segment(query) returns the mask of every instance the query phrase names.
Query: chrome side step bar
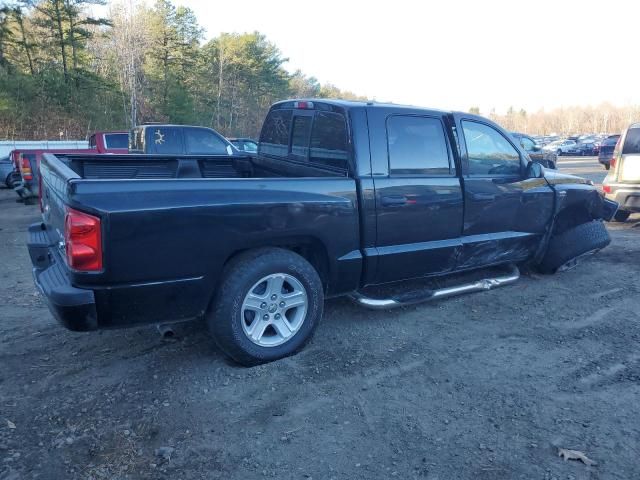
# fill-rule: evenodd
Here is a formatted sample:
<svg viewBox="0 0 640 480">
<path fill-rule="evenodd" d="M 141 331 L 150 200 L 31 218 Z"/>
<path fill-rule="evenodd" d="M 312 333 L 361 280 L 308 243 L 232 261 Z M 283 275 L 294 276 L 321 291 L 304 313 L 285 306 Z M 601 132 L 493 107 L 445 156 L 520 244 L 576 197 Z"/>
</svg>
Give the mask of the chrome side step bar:
<svg viewBox="0 0 640 480">
<path fill-rule="evenodd" d="M 461 285 L 434 290 L 427 290 L 423 296 L 413 295 L 408 299 L 404 300 L 397 298 L 386 298 L 382 299 L 369 297 L 357 292 L 350 295 L 350 298 L 360 305 L 370 309 L 383 310 L 435 300 L 473 292 L 484 291 L 510 284 L 516 282 L 520 277 L 520 272 L 516 265 L 512 265 L 510 271 L 504 275 L 493 278 L 488 278 Z"/>
</svg>

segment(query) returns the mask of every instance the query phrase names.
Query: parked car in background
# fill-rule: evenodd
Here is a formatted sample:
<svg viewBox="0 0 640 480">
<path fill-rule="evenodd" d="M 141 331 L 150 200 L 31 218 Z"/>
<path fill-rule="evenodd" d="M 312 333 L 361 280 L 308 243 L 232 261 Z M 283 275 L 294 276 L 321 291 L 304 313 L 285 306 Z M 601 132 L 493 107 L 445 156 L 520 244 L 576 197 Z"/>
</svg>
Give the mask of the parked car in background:
<svg viewBox="0 0 640 480">
<path fill-rule="evenodd" d="M 617 134 L 615 135 L 611 135 L 605 138 L 602 142 L 600 146 L 598 157 L 598 161 L 604 166 L 606 170 L 610 170 L 610 165 L 614 150 L 617 143 L 621 136 L 622 135 Z"/>
<path fill-rule="evenodd" d="M 602 189 L 606 198 L 619 202 L 619 208 L 614 217 L 616 221 L 624 222 L 633 212 L 640 212 L 640 123 L 633 123 L 620 137 L 614 149 L 610 163 L 610 170 L 603 183 Z"/>
<path fill-rule="evenodd" d="M 585 140 L 577 143 L 571 146 L 566 150 L 566 154 L 570 155 L 583 156 L 592 156 L 597 155 L 598 149 L 596 143 L 592 140 Z"/>
<path fill-rule="evenodd" d="M 4 182 L 7 188 L 13 188 L 20 180 L 20 175 L 18 171 L 16 171 L 14 164 L 11 159 L 10 155 L 0 159 L 0 181 Z"/>
<path fill-rule="evenodd" d="M 129 135 L 127 131 L 110 131 L 108 132 L 96 132 L 91 135 L 88 140 L 90 149 L 95 149 L 99 153 L 105 153 L 124 154 L 128 153 L 129 143 Z"/>
<path fill-rule="evenodd" d="M 238 149 L 234 146 L 224 137 L 213 129 L 199 126 L 164 124 L 144 124 L 133 128 L 130 134 L 129 153 L 159 154 L 168 155 L 241 155 Z"/>
<path fill-rule="evenodd" d="M 178 153 L 158 155 L 45 155 L 41 166 L 43 222 L 30 225 L 28 245 L 35 281 L 56 318 L 74 331 L 199 319 L 206 322 L 220 350 L 244 365 L 255 365 L 294 354 L 308 342 L 322 317 L 325 297 L 349 295 L 363 307 L 390 308 L 511 283 L 519 278 L 516 264 L 525 263 L 550 274 L 573 266 L 579 257 L 607 246 L 611 240 L 602 220 L 610 220 L 618 205 L 603 198 L 587 180 L 543 168 L 529 157 L 512 136 L 490 120 L 476 115 L 386 104 L 315 99 L 282 101 L 272 106 L 263 125 L 257 155 L 184 155 L 179 144 L 184 132 L 188 151 L 190 130 L 138 132 L 149 143 L 164 137 Z M 448 277 L 457 285 L 378 295 L 365 287 L 425 276 L 441 276 L 502 265 L 504 270 L 481 281 Z"/>
<path fill-rule="evenodd" d="M 528 135 L 515 132 L 512 132 L 512 136 L 517 140 L 533 161 L 537 161 L 547 168 L 556 169 L 557 167 L 557 156 L 555 152 L 547 150 L 543 150 L 541 145 L 537 144 L 533 137 L 528 136 Z"/>
<path fill-rule="evenodd" d="M 258 143 L 254 140 L 250 138 L 227 138 L 238 150 L 249 153 L 257 153 L 258 149 Z"/>
<path fill-rule="evenodd" d="M 570 140 L 560 140 L 550 143 L 542 148 L 545 150 L 555 152 L 559 156 L 568 154 L 569 150 L 574 147 L 578 143 L 574 140 Z"/>
</svg>

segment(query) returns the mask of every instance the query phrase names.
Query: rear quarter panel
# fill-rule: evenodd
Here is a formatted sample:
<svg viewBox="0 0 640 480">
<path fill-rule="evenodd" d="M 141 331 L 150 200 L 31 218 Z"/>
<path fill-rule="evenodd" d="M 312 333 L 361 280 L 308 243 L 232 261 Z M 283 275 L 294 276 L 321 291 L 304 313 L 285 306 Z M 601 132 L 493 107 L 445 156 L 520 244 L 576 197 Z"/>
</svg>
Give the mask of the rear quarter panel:
<svg viewBox="0 0 640 480">
<path fill-rule="evenodd" d="M 235 254 L 247 249 L 272 245 L 292 245 L 312 241 L 324 246 L 329 265 L 329 292 L 340 293 L 357 288 L 360 277 L 361 262 L 355 181 L 347 178 L 324 178 L 276 179 L 260 179 L 100 180 L 71 181 L 67 202 L 71 207 L 97 214 L 103 219 L 104 272 L 97 275 L 75 274 L 75 284 L 80 287 L 108 289 L 112 297 L 135 285 L 139 295 L 128 297 L 132 308 L 143 308 L 140 302 L 147 303 L 145 290 L 161 292 L 160 284 L 164 282 L 183 282 L 184 298 L 189 298 L 190 304 L 182 307 L 185 318 L 204 313 L 222 272 L 225 262 Z"/>
</svg>

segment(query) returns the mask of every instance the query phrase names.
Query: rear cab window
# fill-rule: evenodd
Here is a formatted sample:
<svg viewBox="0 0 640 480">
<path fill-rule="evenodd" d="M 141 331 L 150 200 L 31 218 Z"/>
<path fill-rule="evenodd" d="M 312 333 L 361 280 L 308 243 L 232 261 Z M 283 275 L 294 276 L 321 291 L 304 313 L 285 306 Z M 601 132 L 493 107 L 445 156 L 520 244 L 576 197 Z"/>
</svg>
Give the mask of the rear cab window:
<svg viewBox="0 0 640 480">
<path fill-rule="evenodd" d="M 258 149 L 259 154 L 274 157 L 285 158 L 295 163 L 330 169 L 342 173 L 347 173 L 349 159 L 347 122 L 345 116 L 341 113 L 323 109 L 284 109 L 271 110 L 264 123 Z"/>
</svg>

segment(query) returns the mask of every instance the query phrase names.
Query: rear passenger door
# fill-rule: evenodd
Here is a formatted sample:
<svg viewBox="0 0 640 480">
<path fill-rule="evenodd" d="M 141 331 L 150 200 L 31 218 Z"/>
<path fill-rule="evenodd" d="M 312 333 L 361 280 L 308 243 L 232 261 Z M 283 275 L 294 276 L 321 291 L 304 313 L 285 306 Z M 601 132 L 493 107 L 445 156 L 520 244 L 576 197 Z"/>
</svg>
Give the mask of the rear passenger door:
<svg viewBox="0 0 640 480">
<path fill-rule="evenodd" d="M 553 192 L 544 179 L 536 178 L 526 178 L 525 169 L 526 156 L 517 147 L 513 138 L 490 123 L 476 118 L 466 118 L 456 115 L 456 122 L 462 159 L 465 206 L 464 212 L 463 245 L 458 262 L 457 269 L 463 269 L 525 259 L 533 253 L 551 218 L 553 206 Z"/>
<path fill-rule="evenodd" d="M 443 117 L 417 114 L 389 114 L 383 109 L 370 109 L 369 113 L 370 135 L 377 158 L 373 158 L 377 227 L 377 264 L 375 284 L 451 271 L 455 266 L 456 251 L 460 245 L 463 214 L 463 197 L 444 123 Z"/>
</svg>

